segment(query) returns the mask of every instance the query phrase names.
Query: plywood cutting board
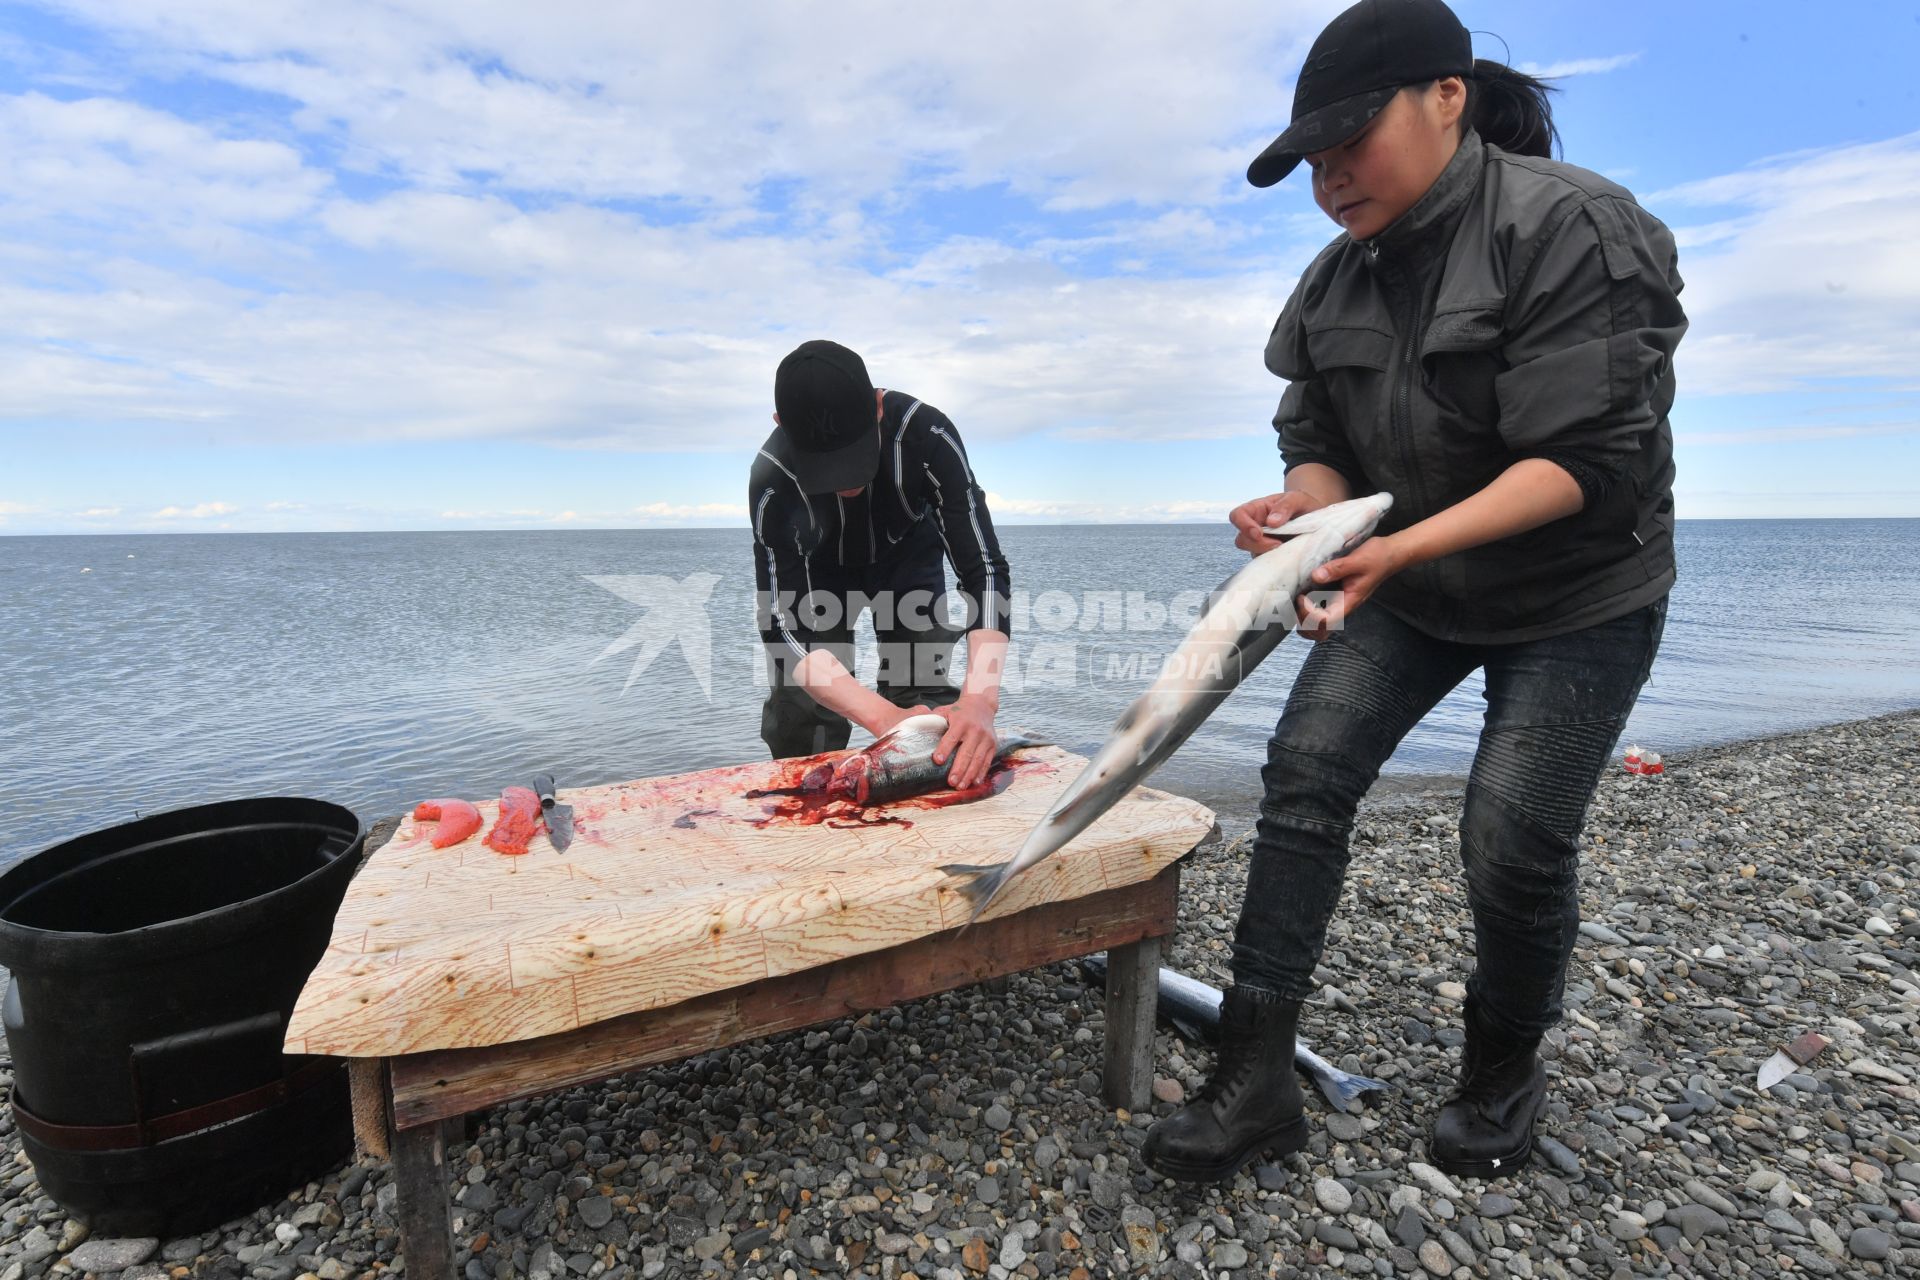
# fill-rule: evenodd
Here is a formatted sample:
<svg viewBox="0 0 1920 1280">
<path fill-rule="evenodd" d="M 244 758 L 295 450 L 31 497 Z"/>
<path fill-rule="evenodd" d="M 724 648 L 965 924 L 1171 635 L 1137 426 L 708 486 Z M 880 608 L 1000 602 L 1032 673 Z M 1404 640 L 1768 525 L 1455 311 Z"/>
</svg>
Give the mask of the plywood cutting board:
<svg viewBox="0 0 1920 1280">
<path fill-rule="evenodd" d="M 1054 747 L 1020 751 L 994 780 L 999 792 L 969 803 L 941 806 L 933 796 L 865 812 L 812 799 L 746 794 L 796 784 L 804 767 L 848 753 L 726 768 L 560 793 L 576 809 L 576 839 L 563 856 L 538 834 L 526 856 L 503 856 L 482 845 L 498 802 L 479 803 L 485 822 L 479 834 L 444 850 L 430 846 L 434 823 L 406 820 L 351 883 L 326 952 L 302 992 L 286 1033 L 286 1052 L 368 1057 L 505 1043 L 555 1033 L 911 941 L 965 923 L 968 906 L 940 864 L 993 863 L 1012 857 L 1030 830 L 1086 761 Z M 1190 800 L 1142 787 L 1062 851 L 1012 881 L 988 915 L 998 916 L 1150 878 L 1197 844 L 1212 826 L 1213 812 Z"/>
</svg>

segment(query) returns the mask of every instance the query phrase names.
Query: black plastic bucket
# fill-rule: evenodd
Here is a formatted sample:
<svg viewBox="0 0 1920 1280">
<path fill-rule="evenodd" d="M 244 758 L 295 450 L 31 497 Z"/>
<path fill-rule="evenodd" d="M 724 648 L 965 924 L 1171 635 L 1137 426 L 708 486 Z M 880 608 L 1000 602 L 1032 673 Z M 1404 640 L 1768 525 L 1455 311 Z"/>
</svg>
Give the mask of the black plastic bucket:
<svg viewBox="0 0 1920 1280">
<path fill-rule="evenodd" d="M 286 1018 L 330 937 L 333 919 L 360 858 L 366 832 L 353 812 L 313 799 L 266 797 L 169 811 L 58 844 L 0 874 L 0 962 L 13 972 L 3 1011 L 14 1067 L 13 1112 L 27 1153 L 46 1192 L 100 1234 L 169 1236 L 190 1233 L 243 1214 L 346 1159 L 352 1144 L 344 1061 L 282 1055 Z"/>
</svg>

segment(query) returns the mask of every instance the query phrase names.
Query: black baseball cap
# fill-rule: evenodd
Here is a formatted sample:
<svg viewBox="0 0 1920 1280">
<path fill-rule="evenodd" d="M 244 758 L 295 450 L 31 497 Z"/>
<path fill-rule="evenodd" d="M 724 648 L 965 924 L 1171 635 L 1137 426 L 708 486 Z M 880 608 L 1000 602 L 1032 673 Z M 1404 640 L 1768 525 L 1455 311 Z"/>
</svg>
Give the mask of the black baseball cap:
<svg viewBox="0 0 1920 1280">
<path fill-rule="evenodd" d="M 1473 61 L 1470 35 L 1453 12 L 1442 0 L 1362 0 L 1335 17 L 1315 40 L 1297 79 L 1290 126 L 1250 164 L 1247 175 L 1252 186 L 1269 187 L 1286 177 L 1305 155 L 1340 144 L 1366 126 L 1403 86 L 1472 73 Z"/>
<path fill-rule="evenodd" d="M 874 390 L 862 358 L 847 347 L 828 340 L 812 340 L 801 344 L 781 361 L 776 371 L 774 397 L 780 425 L 793 446 L 787 459 L 803 492 L 810 494 L 852 489 L 869 484 L 878 469 L 881 449 Z"/>
</svg>

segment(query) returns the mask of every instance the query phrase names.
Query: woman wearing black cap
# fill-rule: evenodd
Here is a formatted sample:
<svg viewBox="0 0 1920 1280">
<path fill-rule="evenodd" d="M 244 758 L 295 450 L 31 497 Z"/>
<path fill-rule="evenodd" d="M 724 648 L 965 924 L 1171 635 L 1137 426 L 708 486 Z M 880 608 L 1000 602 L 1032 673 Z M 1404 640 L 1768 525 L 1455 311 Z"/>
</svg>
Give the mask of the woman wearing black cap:
<svg viewBox="0 0 1920 1280">
<path fill-rule="evenodd" d="M 1265 1150 L 1284 1154 L 1306 1143 L 1302 1096 L 1292 1065 L 1296 1025 L 1342 885 L 1356 806 L 1404 734 L 1473 670 L 1485 671 L 1487 711 L 1459 826 L 1476 943 L 1460 1081 L 1436 1120 L 1429 1158 L 1452 1174 L 1496 1176 L 1525 1162 L 1546 1085 L 1536 1046 L 1561 1016 L 1564 975 L 1578 927 L 1577 841 L 1596 782 L 1649 671 L 1673 580 L 1672 353 L 1684 329 L 1673 237 L 1620 186 L 1549 156 L 1556 137 L 1542 84 L 1498 64 L 1473 60 L 1468 33 L 1440 0 L 1366 0 L 1340 14 L 1317 39 L 1300 75 L 1290 127 L 1248 169 L 1254 186 L 1272 186 L 1306 159 L 1316 202 L 1344 231 L 1305 270 L 1266 347 L 1268 368 L 1290 382 L 1276 416 L 1286 490 L 1236 508 L 1237 545 L 1258 554 L 1277 545 L 1260 531 L 1329 503 L 1385 489 L 1396 502 L 1373 538 L 1315 574 L 1339 602 L 1303 611 L 1301 631 L 1319 642 L 1301 669 L 1272 740 L 1214 1076 L 1196 1099 L 1152 1128 L 1144 1155 L 1164 1175 L 1191 1180 L 1225 1179 Z"/>
</svg>

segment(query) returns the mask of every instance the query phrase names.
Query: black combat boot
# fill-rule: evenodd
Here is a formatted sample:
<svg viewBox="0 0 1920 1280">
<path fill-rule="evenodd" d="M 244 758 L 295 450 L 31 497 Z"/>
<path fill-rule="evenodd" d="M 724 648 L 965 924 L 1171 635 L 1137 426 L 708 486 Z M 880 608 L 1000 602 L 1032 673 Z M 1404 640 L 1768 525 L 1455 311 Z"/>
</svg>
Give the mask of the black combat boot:
<svg viewBox="0 0 1920 1280">
<path fill-rule="evenodd" d="M 1435 1165 L 1448 1174 L 1487 1178 L 1509 1174 L 1525 1164 L 1533 1147 L 1533 1126 L 1546 1094 L 1545 1070 L 1537 1055 L 1538 1036 L 1514 1040 L 1488 1025 L 1471 998 L 1466 1007 L 1461 1085 L 1442 1107 L 1433 1131 L 1431 1153 Z"/>
<path fill-rule="evenodd" d="M 1263 1151 L 1283 1156 L 1303 1148 L 1308 1140 L 1303 1098 L 1294 1063 L 1295 1041 L 1300 1002 L 1257 996 L 1236 987 L 1224 993 L 1215 1073 L 1193 1101 L 1151 1127 L 1142 1152 L 1147 1162 L 1162 1175 L 1183 1181 L 1213 1182 L 1226 1180 Z"/>
</svg>

